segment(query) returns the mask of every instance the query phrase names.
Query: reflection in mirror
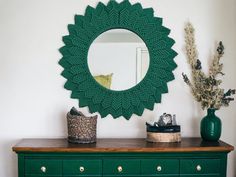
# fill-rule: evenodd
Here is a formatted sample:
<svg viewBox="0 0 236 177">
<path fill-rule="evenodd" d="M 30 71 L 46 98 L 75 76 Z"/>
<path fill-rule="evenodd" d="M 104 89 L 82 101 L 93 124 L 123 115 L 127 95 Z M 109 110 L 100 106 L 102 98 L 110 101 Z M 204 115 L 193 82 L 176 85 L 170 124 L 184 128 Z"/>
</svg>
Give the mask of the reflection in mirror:
<svg viewBox="0 0 236 177">
<path fill-rule="evenodd" d="M 146 46 L 142 39 L 134 33 L 128 30 L 122 29 L 115 29 L 104 32 L 100 35 L 94 40 L 89 49 L 88 56 L 88 65 L 90 72 L 94 77 L 97 82 L 101 85 L 112 90 L 126 90 L 133 87 L 141 81 L 145 76 L 149 66 L 149 54 Z"/>
</svg>

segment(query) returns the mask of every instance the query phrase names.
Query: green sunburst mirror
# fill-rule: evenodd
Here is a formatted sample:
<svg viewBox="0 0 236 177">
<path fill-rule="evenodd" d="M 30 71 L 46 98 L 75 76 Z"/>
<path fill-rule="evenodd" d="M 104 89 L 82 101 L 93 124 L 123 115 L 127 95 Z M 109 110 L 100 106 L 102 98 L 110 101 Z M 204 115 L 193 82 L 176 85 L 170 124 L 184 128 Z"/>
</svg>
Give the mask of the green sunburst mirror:
<svg viewBox="0 0 236 177">
<path fill-rule="evenodd" d="M 171 47 L 174 45 L 175 41 L 169 37 L 170 30 L 162 25 L 162 18 L 154 16 L 154 12 L 152 8 L 143 8 L 140 3 L 132 4 L 127 0 L 120 3 L 112 0 L 106 5 L 100 2 L 95 8 L 88 6 L 84 15 L 75 15 L 75 24 L 68 24 L 69 35 L 63 37 L 64 46 L 60 50 L 62 57 L 59 63 L 64 69 L 62 76 L 66 78 L 65 88 L 72 91 L 71 98 L 78 99 L 80 107 L 88 107 L 91 113 L 97 112 L 100 113 L 101 117 L 105 117 L 110 114 L 114 118 L 124 116 L 127 120 L 134 114 L 142 116 L 144 109 L 153 110 L 155 103 L 160 103 L 162 94 L 168 92 L 167 83 L 174 79 L 173 71 L 177 66 L 173 59 L 177 54 Z M 142 80 L 136 85 L 130 88 L 123 90 L 114 90 L 106 88 L 97 82 L 89 70 L 88 61 L 88 52 L 91 45 L 100 34 L 113 29 L 126 29 L 136 34 L 144 41 L 149 53 L 149 66 L 146 74 Z"/>
</svg>

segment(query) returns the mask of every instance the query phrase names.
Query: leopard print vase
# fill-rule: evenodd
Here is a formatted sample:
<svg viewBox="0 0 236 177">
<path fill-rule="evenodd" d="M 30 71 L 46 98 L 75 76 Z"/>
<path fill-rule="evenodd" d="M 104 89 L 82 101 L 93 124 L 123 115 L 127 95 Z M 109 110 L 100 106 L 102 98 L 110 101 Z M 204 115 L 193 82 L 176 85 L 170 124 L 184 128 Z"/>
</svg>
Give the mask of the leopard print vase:
<svg viewBox="0 0 236 177">
<path fill-rule="evenodd" d="M 98 115 L 89 117 L 83 116 L 72 115 L 69 113 L 67 113 L 68 132 L 68 141 L 71 143 L 92 143 L 96 142 L 96 134 L 97 120 L 97 116 Z"/>
</svg>

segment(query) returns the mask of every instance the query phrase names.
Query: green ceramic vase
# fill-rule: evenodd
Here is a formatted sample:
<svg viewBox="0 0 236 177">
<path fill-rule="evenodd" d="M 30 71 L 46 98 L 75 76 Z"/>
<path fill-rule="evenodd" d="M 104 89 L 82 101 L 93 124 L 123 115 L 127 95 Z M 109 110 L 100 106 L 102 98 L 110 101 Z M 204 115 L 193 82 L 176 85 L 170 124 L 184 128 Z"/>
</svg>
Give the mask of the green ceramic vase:
<svg viewBox="0 0 236 177">
<path fill-rule="evenodd" d="M 201 121 L 200 129 L 201 131 L 201 136 L 203 140 L 208 141 L 218 141 L 221 135 L 221 122 L 220 118 L 215 115 L 215 109 L 210 108 L 207 110 L 207 114 Z"/>
</svg>

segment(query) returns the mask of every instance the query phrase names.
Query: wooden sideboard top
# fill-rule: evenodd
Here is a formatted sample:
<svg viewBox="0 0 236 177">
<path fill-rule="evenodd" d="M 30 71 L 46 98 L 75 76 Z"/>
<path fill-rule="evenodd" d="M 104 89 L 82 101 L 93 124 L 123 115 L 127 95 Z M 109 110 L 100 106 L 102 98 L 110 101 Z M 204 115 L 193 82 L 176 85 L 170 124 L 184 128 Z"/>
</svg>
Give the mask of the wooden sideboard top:
<svg viewBox="0 0 236 177">
<path fill-rule="evenodd" d="M 234 150 L 234 147 L 222 141 L 214 142 L 206 142 L 199 138 L 182 138 L 182 141 L 179 143 L 152 143 L 148 142 L 144 139 L 97 139 L 97 142 L 92 144 L 72 144 L 67 142 L 67 139 L 23 139 L 16 145 L 12 149 L 16 152 L 205 152 L 209 152 L 224 151 L 228 152 Z"/>
</svg>

